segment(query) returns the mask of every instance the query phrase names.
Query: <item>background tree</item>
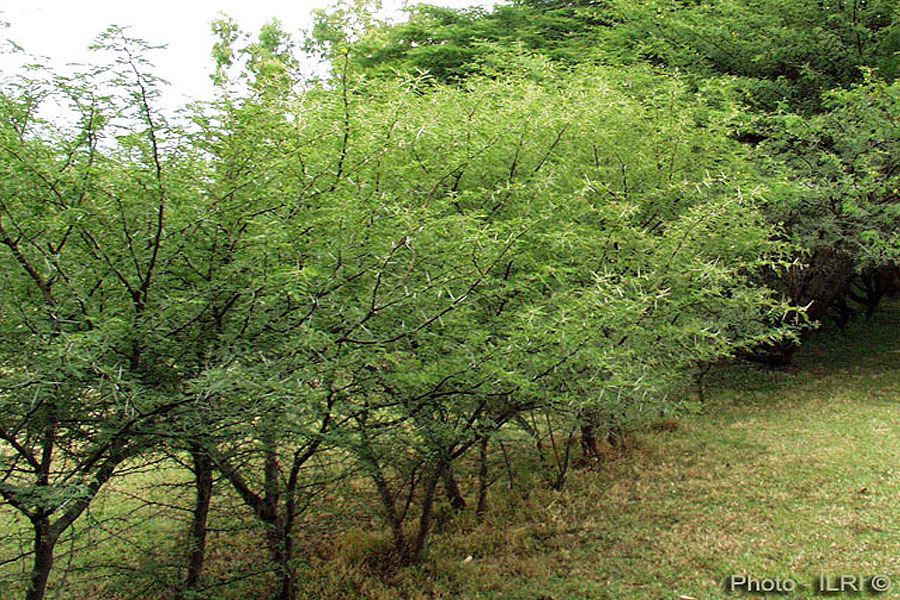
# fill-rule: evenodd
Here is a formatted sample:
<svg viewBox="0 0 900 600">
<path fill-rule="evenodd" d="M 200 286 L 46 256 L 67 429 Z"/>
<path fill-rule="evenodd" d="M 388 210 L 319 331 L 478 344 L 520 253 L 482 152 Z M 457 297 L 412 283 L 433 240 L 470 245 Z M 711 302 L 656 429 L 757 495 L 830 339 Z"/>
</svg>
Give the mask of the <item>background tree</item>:
<svg viewBox="0 0 900 600">
<path fill-rule="evenodd" d="M 770 138 L 758 148 L 778 184 L 771 207 L 772 217 L 782 223 L 787 234 L 807 251 L 807 268 L 793 270 L 785 282 L 792 297 L 802 304 L 810 304 L 809 315 L 818 319 L 837 306 L 840 318 L 849 318 L 847 302 L 851 298 L 862 302 L 869 316 L 874 311 L 897 272 L 898 219 L 896 144 L 897 86 L 871 77 L 867 82 L 845 90 L 835 90 L 825 96 L 825 112 L 808 120 L 788 113 L 773 121 Z"/>
</svg>

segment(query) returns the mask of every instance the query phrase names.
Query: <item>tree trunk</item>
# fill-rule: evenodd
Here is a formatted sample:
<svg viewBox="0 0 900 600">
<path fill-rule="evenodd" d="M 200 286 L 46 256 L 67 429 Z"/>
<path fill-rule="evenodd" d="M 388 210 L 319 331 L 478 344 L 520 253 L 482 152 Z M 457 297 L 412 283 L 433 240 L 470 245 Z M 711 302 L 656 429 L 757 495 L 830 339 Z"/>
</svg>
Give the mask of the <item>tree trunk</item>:
<svg viewBox="0 0 900 600">
<path fill-rule="evenodd" d="M 403 517 L 398 513 L 394 496 L 384 475 L 376 461 L 370 459 L 371 472 L 370 475 L 375 485 L 385 513 L 385 516 L 390 526 L 396 555 L 404 561 L 408 554 L 408 544 L 403 529 Z"/>
<path fill-rule="evenodd" d="M 449 466 L 444 471 L 442 478 L 445 491 L 449 502 L 452 508 L 456 511 L 460 511 L 466 508 L 467 504 L 461 492 L 454 472 Z"/>
<path fill-rule="evenodd" d="M 599 454 L 599 449 L 596 431 L 598 426 L 598 420 L 596 414 L 589 412 L 585 412 L 580 415 L 581 423 L 580 431 L 581 435 L 580 442 L 583 460 L 587 462 L 591 461 L 597 458 Z"/>
<path fill-rule="evenodd" d="M 625 433 L 621 425 L 611 425 L 607 432 L 607 441 L 613 449 L 625 449 Z"/>
<path fill-rule="evenodd" d="M 281 587 L 279 600 L 294 600 L 296 596 L 295 583 L 296 577 L 293 562 L 293 539 L 289 532 L 285 532 L 285 536 L 283 542 L 283 548 L 281 556 Z"/>
<path fill-rule="evenodd" d="M 207 535 L 207 524 L 213 488 L 213 463 L 209 454 L 198 446 L 193 446 L 191 450 L 194 466 L 196 496 L 190 533 L 190 542 L 187 573 L 182 593 L 178 596 L 183 598 L 186 592 L 196 589 L 204 566 Z"/>
<path fill-rule="evenodd" d="M 58 537 L 52 530 L 49 518 L 43 517 L 33 519 L 34 536 L 34 559 L 30 579 L 30 585 L 25 597 L 26 600 L 43 600 L 53 563 L 53 552 Z"/>
<path fill-rule="evenodd" d="M 433 507 L 435 493 L 438 481 L 441 477 L 444 470 L 444 464 L 439 464 L 432 475 L 427 479 L 422 504 L 418 533 L 416 537 L 415 542 L 409 557 L 412 562 L 420 562 L 424 557 L 427 538 L 430 531 L 432 511 Z"/>
<path fill-rule="evenodd" d="M 487 509 L 487 492 L 490 484 L 488 480 L 489 473 L 488 470 L 488 448 L 489 438 L 485 435 L 479 440 L 479 473 L 478 480 L 479 484 L 477 501 L 475 511 L 476 518 L 479 522 L 483 519 Z"/>
<path fill-rule="evenodd" d="M 271 559 L 276 568 L 280 583 L 280 588 L 278 600 L 294 600 L 295 595 L 294 584 L 295 576 L 292 563 L 292 554 L 293 546 L 290 528 L 286 518 L 279 514 L 279 507 L 281 495 L 280 484 L 280 470 L 274 443 L 270 443 L 266 452 L 265 463 L 264 485 L 265 489 L 264 502 L 265 509 L 260 518 L 269 525 L 268 539 Z M 286 497 L 286 502 L 290 503 L 290 498 Z M 287 490 L 286 495 L 294 492 Z"/>
<path fill-rule="evenodd" d="M 882 274 L 877 268 L 874 273 L 866 275 L 867 282 L 866 313 L 867 320 L 872 317 L 881 303 L 883 299 L 885 291 L 885 286 L 883 285 Z"/>
<path fill-rule="evenodd" d="M 295 571 L 292 564 L 293 556 L 293 541 L 290 532 L 285 526 L 283 519 L 277 517 L 268 524 L 269 529 L 267 534 L 270 558 L 277 571 L 280 587 L 277 600 L 294 600 L 296 595 L 295 584 Z"/>
</svg>

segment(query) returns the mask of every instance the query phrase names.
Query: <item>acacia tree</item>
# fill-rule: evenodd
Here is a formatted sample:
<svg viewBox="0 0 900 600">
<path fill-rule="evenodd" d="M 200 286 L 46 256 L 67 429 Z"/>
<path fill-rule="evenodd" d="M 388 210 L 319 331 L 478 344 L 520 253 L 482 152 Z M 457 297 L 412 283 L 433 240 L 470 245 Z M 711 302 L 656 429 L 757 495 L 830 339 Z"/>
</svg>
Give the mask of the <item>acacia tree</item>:
<svg viewBox="0 0 900 600">
<path fill-rule="evenodd" d="M 180 177 L 195 166 L 190 156 L 167 151 L 176 138 L 153 110 L 156 81 L 144 72 L 143 48 L 118 30 L 109 30 L 100 43 L 118 54 L 112 81 L 104 81 L 99 72 L 48 81 L 23 80 L 4 89 L 0 161 L 3 171 L 0 213 L 0 240 L 6 255 L 3 264 L 3 376 L 1 437 L 4 444 L 0 495 L 31 523 L 34 532 L 33 563 L 26 598 L 39 600 L 44 594 L 53 561 L 54 546 L 125 460 L 146 448 L 147 433 L 186 401 L 165 359 L 165 335 L 180 316 L 164 291 L 168 264 L 182 248 L 167 244 L 166 230 L 180 225 L 167 214 L 171 205 L 189 200 L 178 186 Z M 40 101 L 53 95 L 75 114 L 76 125 L 62 129 L 38 117 Z"/>
<path fill-rule="evenodd" d="M 360 279 L 362 294 L 342 299 L 341 326 L 334 357 L 351 378 L 346 443 L 372 481 L 401 561 L 423 558 L 437 482 L 472 446 L 526 412 L 544 407 L 555 414 L 605 410 L 625 396 L 637 400 L 626 410 L 648 412 L 691 365 L 733 353 L 740 346 L 779 338 L 784 332 L 771 324 L 787 308 L 751 277 L 778 259 L 780 250 L 749 197 L 741 194 L 739 180 L 707 178 L 708 169 L 747 165 L 735 143 L 711 125 L 696 127 L 696 119 L 717 120 L 710 108 L 695 104 L 683 88 L 638 71 L 629 73 L 628 93 L 609 72 L 546 75 L 546 85 L 519 80 L 471 80 L 465 90 L 424 85 L 410 94 L 397 94 L 396 83 L 366 82 L 367 99 L 353 99 L 354 121 L 368 126 L 352 132 L 349 164 L 366 165 L 342 182 L 339 191 L 391 210 L 395 221 L 413 216 L 420 230 L 383 250 L 384 259 Z M 420 522 L 411 538 L 403 523 L 412 516 Z M 460 278 L 449 285 L 438 276 L 447 271 Z M 390 285 L 403 266 L 403 287 Z M 432 222 L 447 233 L 436 236 Z"/>
<path fill-rule="evenodd" d="M 114 27 L 101 37 L 97 49 L 111 51 L 113 62 L 79 76 L 38 81 L 25 80 L 4 89 L 1 159 L 4 174 L 0 196 L 0 238 L 7 257 L 2 264 L 3 415 L 0 426 L 3 498 L 30 522 L 34 531 L 33 566 L 26 598 L 43 598 L 52 566 L 54 546 L 110 479 L 133 459 L 166 447 L 195 450 L 196 457 L 208 461 L 204 446 L 190 445 L 214 419 L 209 411 L 222 409 L 206 382 L 227 364 L 254 350 L 252 339 L 241 337 L 271 315 L 260 308 L 259 265 L 265 249 L 258 243 L 241 244 L 240 232 L 259 235 L 256 209 L 235 205 L 228 189 L 211 188 L 208 163 L 200 144 L 183 130 L 169 124 L 156 109 L 159 82 L 147 72 L 146 45 Z M 37 117 L 38 100 L 60 97 L 77 119 L 69 128 Z"/>
<path fill-rule="evenodd" d="M 846 300 L 856 295 L 871 315 L 885 291 L 878 278 L 895 274 L 898 263 L 898 173 L 896 154 L 896 117 L 898 113 L 898 86 L 871 77 L 867 82 L 846 90 L 836 90 L 826 95 L 823 113 L 807 120 L 791 113 L 771 119 L 769 140 L 760 147 L 760 155 L 770 173 L 778 182 L 770 209 L 772 219 L 782 222 L 786 234 L 806 252 L 804 268 L 792 270 L 784 283 L 786 292 L 798 303 L 810 305 L 809 313 L 814 318 L 822 318 L 835 305 L 846 312 Z M 850 286 L 856 281 L 869 282 L 868 295 L 858 297 Z"/>
<path fill-rule="evenodd" d="M 351 470 L 367 476 L 401 562 L 423 559 L 438 485 L 471 449 L 530 411 L 545 410 L 554 418 L 595 414 L 609 421 L 658 406 L 689 366 L 783 334 L 773 323 L 784 308 L 750 276 L 777 261 L 779 249 L 738 172 L 749 165 L 725 133 L 718 107 L 698 101 L 689 87 L 642 69 L 559 72 L 534 56 L 519 57 L 529 76 L 473 78 L 464 88 L 435 85 L 422 78 L 377 81 L 354 72 L 349 57 L 337 66 L 335 79 L 299 90 L 289 41 L 274 23 L 248 46 L 235 46 L 240 32 L 224 21 L 218 46 L 220 99 L 196 112 L 190 136 L 166 125 L 153 109 L 154 81 L 145 74 L 134 42 L 115 30 L 106 39 L 118 53 L 116 92 L 95 99 L 85 86 L 63 85 L 83 117 L 79 131 L 55 131 L 32 116 L 31 94 L 9 95 L 3 132 L 3 242 L 11 259 L 3 265 L 4 367 L 3 495 L 34 523 L 39 558 L 29 598 L 42 597 L 56 540 L 126 460 L 162 446 L 193 453 L 198 487 L 185 595 L 198 585 L 214 467 L 262 523 L 281 600 L 297 596 L 296 519 L 319 490 Z M 243 86 L 227 74 L 245 57 Z"/>
<path fill-rule="evenodd" d="M 243 339 L 253 339 L 262 361 L 237 359 L 208 379 L 202 395 L 219 398 L 233 410 L 231 419 L 217 411 L 216 434 L 202 438 L 215 465 L 267 528 L 270 555 L 280 579 L 280 597 L 289 599 L 296 594 L 292 530 L 296 516 L 308 498 L 307 467 L 322 449 L 338 444 L 346 424 L 361 417 L 354 398 L 365 392 L 381 366 L 380 355 L 399 351 L 409 339 L 464 306 L 484 275 L 475 259 L 489 261 L 505 244 L 484 236 L 488 249 L 459 246 L 462 239 L 481 240 L 476 219 L 446 213 L 445 205 L 419 205 L 402 198 L 400 186 L 412 183 L 395 175 L 396 151 L 411 134 L 392 140 L 392 128 L 372 120 L 382 105 L 370 106 L 345 77 L 335 89 L 312 89 L 292 98 L 289 84 L 273 94 L 266 77 L 251 61 L 247 96 L 226 95 L 215 108 L 220 115 L 206 122 L 210 136 L 204 147 L 214 158 L 215 184 L 229 191 L 228 200 L 255 217 L 242 232 L 238 248 L 265 234 L 265 253 L 254 270 L 261 321 L 250 317 Z M 385 332 L 375 343 L 359 338 L 374 331 Z M 251 48 L 250 55 L 273 54 L 270 48 Z M 235 56 L 226 49 L 232 34 L 220 47 L 220 56 Z M 402 100 L 402 91 L 391 85 L 390 94 Z M 223 130 L 214 120 L 222 119 L 229 124 Z M 393 112 L 396 126 L 401 113 Z"/>
</svg>

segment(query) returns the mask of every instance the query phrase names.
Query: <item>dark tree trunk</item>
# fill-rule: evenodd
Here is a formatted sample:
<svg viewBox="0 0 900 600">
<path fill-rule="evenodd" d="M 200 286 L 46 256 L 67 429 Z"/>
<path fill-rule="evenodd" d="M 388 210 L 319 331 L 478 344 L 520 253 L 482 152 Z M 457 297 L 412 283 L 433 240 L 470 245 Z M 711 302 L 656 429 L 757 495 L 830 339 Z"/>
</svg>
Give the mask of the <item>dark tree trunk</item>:
<svg viewBox="0 0 900 600">
<path fill-rule="evenodd" d="M 392 537 L 397 555 L 404 558 L 408 553 L 408 547 L 406 538 L 403 529 L 402 517 L 397 512 L 395 500 L 387 482 L 380 471 L 373 473 L 373 479 L 391 529 Z"/>
<path fill-rule="evenodd" d="M 834 301 L 834 306 L 835 320 L 839 329 L 843 330 L 854 317 L 856 313 L 850 305 L 847 296 L 842 296 Z"/>
<path fill-rule="evenodd" d="M 295 582 L 296 578 L 293 562 L 293 538 L 289 531 L 284 531 L 283 548 L 281 558 L 281 587 L 279 600 L 294 600 L 296 596 Z"/>
<path fill-rule="evenodd" d="M 882 270 L 876 269 L 871 273 L 865 273 L 863 276 L 866 289 L 866 317 L 871 318 L 874 314 L 881 303 L 885 294 L 884 275 Z"/>
<path fill-rule="evenodd" d="M 599 449 L 596 432 L 598 425 L 597 415 L 590 413 L 583 413 L 581 416 L 582 423 L 580 428 L 581 434 L 580 442 L 583 459 L 586 461 L 594 460 L 599 454 Z"/>
<path fill-rule="evenodd" d="M 292 563 L 293 543 L 290 532 L 285 528 L 283 520 L 277 517 L 268 524 L 269 528 L 267 535 L 270 558 L 277 570 L 280 587 L 277 600 L 294 600 L 296 595 L 295 584 L 295 571 Z"/>
<path fill-rule="evenodd" d="M 184 592 L 195 590 L 198 585 L 204 565 L 207 535 L 207 525 L 213 488 L 213 461 L 207 452 L 198 446 L 194 446 L 191 450 L 194 466 L 196 495 L 190 534 L 190 543 L 187 572 L 183 591 L 179 596 L 184 597 Z"/>
<path fill-rule="evenodd" d="M 482 521 L 487 510 L 487 492 L 490 484 L 488 480 L 489 475 L 488 468 L 488 448 L 489 438 L 486 435 L 479 440 L 479 469 L 478 482 L 479 484 L 477 501 L 475 510 L 476 520 Z"/>
<path fill-rule="evenodd" d="M 412 562 L 420 562 L 424 557 L 427 538 L 431 527 L 431 520 L 435 494 L 438 481 L 441 477 L 444 470 L 444 465 L 438 465 L 435 470 L 427 479 L 423 497 L 418 532 L 411 552 L 409 556 Z"/>
<path fill-rule="evenodd" d="M 622 427 L 617 425 L 614 425 L 609 427 L 606 438 L 610 446 L 614 449 L 623 449 L 625 446 L 625 442 L 624 431 Z"/>
<path fill-rule="evenodd" d="M 95 469 L 93 479 L 87 486 L 83 496 L 71 502 L 70 507 L 53 522 L 47 513 L 26 513 L 31 521 L 34 533 L 33 553 L 34 557 L 29 586 L 24 600 L 42 600 L 46 593 L 47 585 L 54 561 L 54 549 L 62 533 L 66 531 L 85 510 L 101 488 L 111 477 L 116 467 L 124 458 L 125 454 L 121 452 L 121 439 L 113 439 L 111 455 Z M 43 469 L 38 479 L 38 485 L 43 488 L 48 485 L 48 476 L 50 472 L 51 444 L 46 444 L 42 460 Z"/>
<path fill-rule="evenodd" d="M 745 360 L 774 368 L 781 368 L 790 365 L 793 355 L 799 347 L 797 343 L 791 340 L 781 340 L 783 341 L 758 346 L 750 350 L 738 350 L 738 355 Z"/>
<path fill-rule="evenodd" d="M 26 600 L 43 600 L 53 563 L 53 554 L 58 535 L 54 534 L 49 518 L 44 517 L 33 519 L 34 539 L 34 559 L 30 579 L 30 585 L 25 597 Z"/>
<path fill-rule="evenodd" d="M 442 478 L 445 491 L 449 502 L 452 508 L 456 511 L 460 511 L 466 508 L 467 504 L 461 492 L 453 469 L 449 467 L 444 470 Z"/>
<path fill-rule="evenodd" d="M 292 561 L 293 546 L 290 527 L 286 518 L 279 514 L 279 506 L 281 499 L 280 469 L 277 450 L 277 444 L 273 438 L 266 440 L 265 462 L 264 469 L 264 509 L 260 518 L 269 525 L 268 537 L 270 553 L 273 563 L 277 569 L 280 582 L 279 600 L 294 600 L 295 596 L 294 584 L 295 576 Z M 290 503 L 293 490 L 287 489 L 285 495 L 285 501 Z"/>
</svg>

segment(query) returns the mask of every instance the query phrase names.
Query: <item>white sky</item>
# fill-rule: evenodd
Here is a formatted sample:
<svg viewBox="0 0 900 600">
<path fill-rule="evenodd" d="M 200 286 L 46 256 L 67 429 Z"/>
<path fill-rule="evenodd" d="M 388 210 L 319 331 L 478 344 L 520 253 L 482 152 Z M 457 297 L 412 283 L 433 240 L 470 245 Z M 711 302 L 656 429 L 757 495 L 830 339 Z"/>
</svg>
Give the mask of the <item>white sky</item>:
<svg viewBox="0 0 900 600">
<path fill-rule="evenodd" d="M 221 12 L 228 14 L 246 31 L 256 33 L 261 25 L 275 17 L 280 20 L 285 30 L 299 38 L 299 32 L 311 24 L 311 11 L 316 8 L 325 8 L 333 4 L 332 0 L 69 0 L 0 0 L 0 21 L 8 22 L 11 27 L 0 31 L 0 42 L 10 40 L 21 46 L 31 55 L 49 57 L 51 65 L 60 66 L 73 62 L 91 62 L 91 53 L 86 49 L 108 25 L 130 26 L 129 35 L 140 38 L 154 45 L 167 45 L 166 49 L 156 51 L 151 57 L 156 66 L 154 74 L 172 83 L 166 103 L 180 104 L 187 98 L 207 97 L 211 89 L 209 75 L 213 69 L 210 53 L 213 42 L 209 22 Z M 430 0 L 431 4 L 455 7 L 492 5 L 496 0 Z M 16 71 L 22 60 L 0 54 L 0 73 L 9 74 Z M 386 9 L 398 9 L 404 0 L 384 0 Z"/>
</svg>

